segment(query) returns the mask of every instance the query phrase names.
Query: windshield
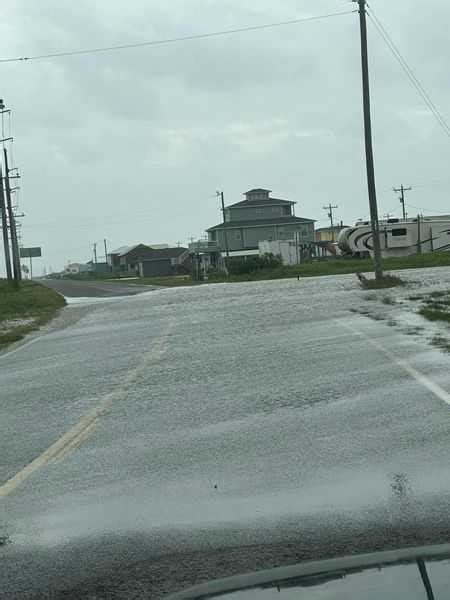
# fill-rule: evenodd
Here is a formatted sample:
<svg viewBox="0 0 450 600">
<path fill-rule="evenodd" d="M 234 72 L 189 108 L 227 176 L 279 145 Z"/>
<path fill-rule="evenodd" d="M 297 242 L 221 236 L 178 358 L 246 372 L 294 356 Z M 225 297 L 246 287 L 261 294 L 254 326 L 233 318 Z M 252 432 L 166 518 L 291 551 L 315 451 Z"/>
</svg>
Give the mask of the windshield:
<svg viewBox="0 0 450 600">
<path fill-rule="evenodd" d="M 161 598 L 205 582 L 269 569 L 373 553 L 444 544 L 450 541 L 449 433 L 450 429 L 450 209 L 448 197 L 449 8 L 442 0 L 420 7 L 387 1 L 288 0 L 284 2 L 224 0 L 85 2 L 5 0 L 0 21 L 0 506 L 0 595 L 8 598 Z M 370 574 L 377 594 L 388 588 L 394 567 Z M 325 582 L 325 588 L 345 596 L 359 576 Z M 397 595 L 408 598 L 409 578 L 421 575 L 415 565 L 404 569 Z"/>
</svg>

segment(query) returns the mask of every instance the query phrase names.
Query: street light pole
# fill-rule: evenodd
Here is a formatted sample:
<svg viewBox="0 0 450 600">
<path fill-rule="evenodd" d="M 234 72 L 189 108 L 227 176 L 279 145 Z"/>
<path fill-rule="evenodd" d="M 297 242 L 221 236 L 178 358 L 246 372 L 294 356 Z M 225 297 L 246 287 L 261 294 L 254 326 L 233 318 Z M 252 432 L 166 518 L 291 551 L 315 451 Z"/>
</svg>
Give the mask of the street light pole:
<svg viewBox="0 0 450 600">
<path fill-rule="evenodd" d="M 361 47 L 362 80 L 363 90 L 363 98 L 364 120 L 366 162 L 368 189 L 373 245 L 375 278 L 378 280 L 383 278 L 383 273 L 379 233 L 378 210 L 377 205 L 373 155 L 370 98 L 369 70 L 368 63 L 367 30 L 366 15 L 366 0 L 352 0 L 358 3 L 359 7 Z"/>
</svg>

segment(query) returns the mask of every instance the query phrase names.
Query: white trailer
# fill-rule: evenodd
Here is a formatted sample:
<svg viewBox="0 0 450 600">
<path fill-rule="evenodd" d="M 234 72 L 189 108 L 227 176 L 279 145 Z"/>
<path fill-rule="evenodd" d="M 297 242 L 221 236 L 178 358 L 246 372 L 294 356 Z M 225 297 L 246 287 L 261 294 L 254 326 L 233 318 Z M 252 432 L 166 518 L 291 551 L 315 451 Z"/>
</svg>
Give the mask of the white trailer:
<svg viewBox="0 0 450 600">
<path fill-rule="evenodd" d="M 450 214 L 440 216 L 432 216 L 403 219 L 390 219 L 379 222 L 379 236 L 382 255 L 384 258 L 408 256 L 412 254 L 450 250 Z M 338 240 L 338 245 L 343 254 L 365 256 L 373 254 L 373 240 L 370 222 L 360 222 L 356 223 L 354 227 L 350 227 L 341 231 Z"/>
</svg>

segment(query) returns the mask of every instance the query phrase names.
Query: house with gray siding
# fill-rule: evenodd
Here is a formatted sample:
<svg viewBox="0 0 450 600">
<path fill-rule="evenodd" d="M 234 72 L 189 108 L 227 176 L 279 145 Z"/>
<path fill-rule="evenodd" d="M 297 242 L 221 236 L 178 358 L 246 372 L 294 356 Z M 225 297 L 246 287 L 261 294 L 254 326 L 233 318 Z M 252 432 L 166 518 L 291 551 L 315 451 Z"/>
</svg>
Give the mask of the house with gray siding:
<svg viewBox="0 0 450 600">
<path fill-rule="evenodd" d="M 108 262 L 111 269 L 114 273 L 137 274 L 144 276 L 150 276 L 166 274 L 170 274 L 176 271 L 189 257 L 189 253 L 187 248 L 173 247 L 166 245 L 150 246 L 142 243 L 131 246 L 123 246 L 111 252 L 108 256 Z"/>
<path fill-rule="evenodd" d="M 225 237 L 226 236 L 230 253 L 236 256 L 247 251 L 258 250 L 259 242 L 267 240 L 291 240 L 298 234 L 298 239 L 304 244 L 312 244 L 314 240 L 314 220 L 295 216 L 294 211 L 296 202 L 270 197 L 271 190 L 261 189 L 252 189 L 245 193 L 245 200 L 225 207 L 224 216 L 224 222 L 207 229 L 209 241 L 217 244 L 223 252 L 226 248 Z"/>
</svg>

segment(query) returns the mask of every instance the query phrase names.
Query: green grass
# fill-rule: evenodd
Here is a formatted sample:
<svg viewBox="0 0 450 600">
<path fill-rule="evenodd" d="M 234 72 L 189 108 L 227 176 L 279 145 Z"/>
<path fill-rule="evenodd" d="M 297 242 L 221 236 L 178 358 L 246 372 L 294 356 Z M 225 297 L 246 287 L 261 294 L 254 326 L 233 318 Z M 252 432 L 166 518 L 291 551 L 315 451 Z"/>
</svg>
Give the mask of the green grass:
<svg viewBox="0 0 450 600">
<path fill-rule="evenodd" d="M 368 289 L 372 290 L 377 289 L 383 289 L 401 286 L 403 286 L 407 283 L 397 276 L 392 275 L 385 275 L 380 279 L 370 278 L 363 278 L 361 281 L 361 285 L 364 289 Z M 392 304 L 395 301 L 389 302 L 385 302 L 386 296 L 383 300 L 384 303 L 388 303 Z"/>
<path fill-rule="evenodd" d="M 450 293 L 447 291 L 434 291 L 429 294 L 429 296 L 432 298 L 441 298 L 446 296 Z"/>
<path fill-rule="evenodd" d="M 34 282 L 23 281 L 18 289 L 4 280 L 0 280 L 0 348 L 20 340 L 28 333 L 37 329 L 51 319 L 66 303 L 63 297 L 53 290 Z M 9 327 L 4 322 L 17 319 L 33 319 L 30 323 Z"/>
<path fill-rule="evenodd" d="M 428 306 L 419 309 L 418 313 L 422 316 L 431 321 L 441 321 L 450 323 L 450 312 L 436 308 L 431 308 Z"/>
<path fill-rule="evenodd" d="M 446 307 L 450 306 L 450 299 L 441 299 L 437 300 L 431 299 L 426 299 L 425 302 L 429 307 L 434 308 L 441 308 L 445 309 Z"/>
<path fill-rule="evenodd" d="M 450 341 L 444 337 L 440 335 L 435 335 L 431 341 L 431 344 L 439 348 L 443 351 L 447 353 L 450 353 Z"/>
</svg>

